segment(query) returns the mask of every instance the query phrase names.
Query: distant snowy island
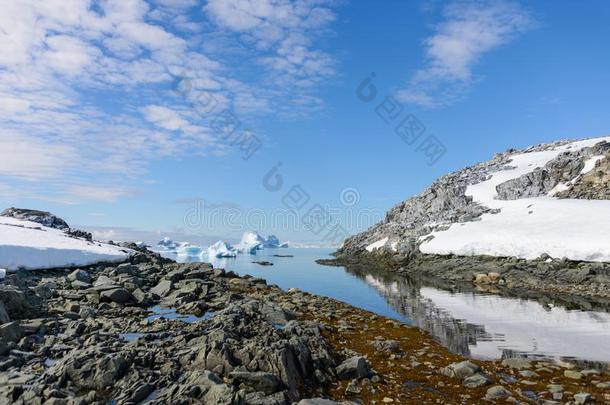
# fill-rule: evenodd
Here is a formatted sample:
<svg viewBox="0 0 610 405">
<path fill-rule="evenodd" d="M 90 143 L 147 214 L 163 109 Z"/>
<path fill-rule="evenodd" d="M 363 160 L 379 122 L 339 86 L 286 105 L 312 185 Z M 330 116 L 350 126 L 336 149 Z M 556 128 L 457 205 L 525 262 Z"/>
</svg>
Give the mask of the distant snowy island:
<svg viewBox="0 0 610 405">
<path fill-rule="evenodd" d="M 209 259 L 214 258 L 222 258 L 235 257 L 239 254 L 247 254 L 254 255 L 258 251 L 264 249 L 268 249 L 287 248 L 289 244 L 280 242 L 277 236 L 271 235 L 265 238 L 255 231 L 246 231 L 242 236 L 241 241 L 234 245 L 226 241 L 220 240 L 206 248 L 186 242 L 175 242 L 167 237 L 157 243 L 157 249 L 162 252 L 168 252 L 173 253 L 179 256 L 207 256 Z"/>
</svg>

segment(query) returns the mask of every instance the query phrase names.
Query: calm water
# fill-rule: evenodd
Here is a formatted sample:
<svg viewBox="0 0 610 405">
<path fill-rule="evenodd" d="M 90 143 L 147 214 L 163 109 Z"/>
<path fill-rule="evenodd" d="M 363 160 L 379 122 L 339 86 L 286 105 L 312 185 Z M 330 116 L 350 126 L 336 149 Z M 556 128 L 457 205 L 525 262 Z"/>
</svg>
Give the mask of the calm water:
<svg viewBox="0 0 610 405">
<path fill-rule="evenodd" d="M 610 314 L 605 312 L 567 310 L 563 307 L 544 304 L 532 299 L 503 297 L 498 295 L 444 288 L 397 275 L 368 272 L 361 270 L 354 272 L 341 267 L 322 266 L 315 263 L 316 259 L 329 257 L 331 249 L 294 249 L 261 250 L 256 256 L 242 255 L 236 258 L 213 260 L 214 266 L 234 271 L 242 276 L 247 274 L 266 279 L 269 284 L 276 284 L 284 289 L 295 287 L 305 291 L 334 298 L 364 309 L 414 325 L 428 331 L 449 349 L 460 354 L 477 358 L 496 358 L 520 356 L 543 357 L 558 360 L 585 360 L 595 362 L 610 362 Z M 262 266 L 251 262 L 255 260 L 271 261 L 274 266 Z M 199 261 L 200 258 L 174 257 L 180 261 Z M 276 254 L 295 256 L 291 257 L 275 257 Z"/>
</svg>

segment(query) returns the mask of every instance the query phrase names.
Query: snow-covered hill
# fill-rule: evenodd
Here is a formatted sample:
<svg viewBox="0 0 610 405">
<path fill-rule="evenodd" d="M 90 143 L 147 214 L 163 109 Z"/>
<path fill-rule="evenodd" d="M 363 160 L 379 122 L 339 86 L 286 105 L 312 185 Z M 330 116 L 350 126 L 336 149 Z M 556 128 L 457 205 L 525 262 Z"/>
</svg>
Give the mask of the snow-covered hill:
<svg viewBox="0 0 610 405">
<path fill-rule="evenodd" d="M 117 262 L 125 260 L 130 254 L 129 250 L 112 245 L 104 244 L 71 235 L 68 228 L 62 226 L 61 228 L 44 226 L 39 223 L 12 217 L 0 216 L 0 268 L 11 270 L 24 269 L 37 269 L 82 266 L 94 264 L 100 262 Z"/>
<path fill-rule="evenodd" d="M 495 156 L 493 160 L 442 177 L 421 194 L 398 205 L 388 213 L 385 220 L 363 233 L 347 240 L 339 252 L 347 255 L 365 252 L 396 252 L 407 256 L 415 254 L 452 254 L 466 256 L 484 255 L 533 259 L 546 255 L 553 257 L 584 261 L 610 262 L 610 137 L 571 142 L 560 142 L 532 147 L 524 151 L 510 151 Z"/>
</svg>

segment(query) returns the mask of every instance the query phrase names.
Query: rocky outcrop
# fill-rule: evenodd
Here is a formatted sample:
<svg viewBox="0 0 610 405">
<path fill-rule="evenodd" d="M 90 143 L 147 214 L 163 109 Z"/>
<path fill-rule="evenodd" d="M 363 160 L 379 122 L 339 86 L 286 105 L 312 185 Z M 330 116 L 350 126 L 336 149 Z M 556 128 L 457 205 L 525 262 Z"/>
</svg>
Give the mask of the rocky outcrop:
<svg viewBox="0 0 610 405">
<path fill-rule="evenodd" d="M 420 194 L 405 201 L 391 209 L 383 220 L 366 231 L 347 239 L 337 252 L 338 256 L 347 257 L 366 255 L 372 251 L 396 253 L 407 259 L 420 253 L 418 248 L 422 241 L 422 237 L 436 231 L 442 231 L 452 224 L 479 220 L 482 214 L 498 212 L 473 201 L 466 193 L 466 188 L 486 180 L 495 172 L 511 169 L 511 157 L 516 154 L 547 151 L 569 143 L 569 140 L 534 146 L 520 151 L 512 149 L 504 153 L 498 154 L 490 161 L 478 164 L 441 177 Z M 543 167 L 512 180 L 507 181 L 497 186 L 498 199 L 511 200 L 551 195 L 561 198 L 606 199 L 610 193 L 608 178 L 608 159 L 601 159 L 592 171 L 584 174 L 580 173 L 591 158 L 610 154 L 610 142 L 600 142 L 594 146 L 562 153 Z M 386 241 L 381 246 L 373 245 Z"/>
<path fill-rule="evenodd" d="M 508 181 L 497 186 L 498 199 L 507 200 L 545 196 L 552 192 L 554 188 L 561 184 L 565 190 L 552 194 L 560 198 L 607 199 L 603 197 L 610 192 L 609 183 L 602 184 L 599 174 L 601 167 L 592 172 L 596 175 L 590 176 L 591 172 L 581 176 L 581 172 L 584 168 L 587 161 L 597 156 L 602 156 L 610 153 L 610 143 L 603 142 L 594 146 L 576 151 L 564 152 L 541 168 L 537 168 L 531 172 L 512 180 Z M 589 191 L 588 198 L 586 193 L 574 191 L 575 184 L 579 184 L 578 189 L 582 191 L 584 184 L 597 183 L 597 187 Z M 583 182 L 583 178 L 589 179 Z"/>
<path fill-rule="evenodd" d="M 29 209 L 25 209 L 12 207 L 5 210 L 0 214 L 2 216 L 14 218 L 37 223 L 47 227 L 63 230 L 67 230 L 70 228 L 64 220 L 48 212 Z"/>
<path fill-rule="evenodd" d="M 12 207 L 5 210 L 0 214 L 0 216 L 9 217 L 32 222 L 41 224 L 46 227 L 62 230 L 68 235 L 75 238 L 79 238 L 91 241 L 93 240 L 91 233 L 84 231 L 72 228 L 62 219 L 49 212 L 29 209 L 16 208 Z"/>
</svg>

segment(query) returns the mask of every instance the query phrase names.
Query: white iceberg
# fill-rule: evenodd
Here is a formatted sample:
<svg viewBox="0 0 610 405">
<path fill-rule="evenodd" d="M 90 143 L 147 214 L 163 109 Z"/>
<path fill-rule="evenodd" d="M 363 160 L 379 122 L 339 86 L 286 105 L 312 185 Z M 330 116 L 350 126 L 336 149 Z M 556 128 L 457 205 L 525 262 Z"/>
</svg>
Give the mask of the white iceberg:
<svg viewBox="0 0 610 405">
<path fill-rule="evenodd" d="M 236 250 L 240 253 L 247 254 L 256 254 L 256 251 L 262 248 L 266 240 L 256 232 L 248 231 L 243 234 L 240 242 L 235 246 Z"/>
<path fill-rule="evenodd" d="M 182 242 L 177 246 L 176 251 L 179 256 L 199 256 L 203 254 L 204 253 L 204 249 L 200 246 L 196 245 L 193 245 L 187 242 Z"/>
<path fill-rule="evenodd" d="M 237 257 L 237 251 L 230 245 L 223 241 L 219 241 L 212 245 L 208 249 L 208 256 L 210 259 L 215 258 L 220 258 Z"/>
<path fill-rule="evenodd" d="M 280 243 L 279 239 L 274 235 L 269 235 L 266 239 L 256 232 L 252 231 L 247 231 L 249 232 L 244 232 L 240 242 L 235 246 L 239 253 L 251 254 L 255 254 L 258 250 L 266 248 L 272 249 L 279 248 L 285 248 L 289 246 L 285 243 Z"/>
</svg>

